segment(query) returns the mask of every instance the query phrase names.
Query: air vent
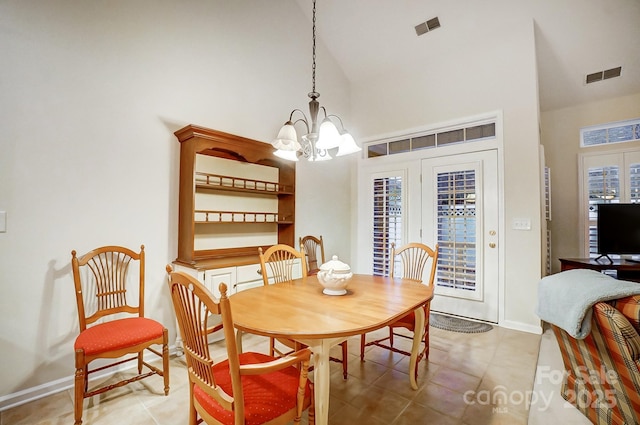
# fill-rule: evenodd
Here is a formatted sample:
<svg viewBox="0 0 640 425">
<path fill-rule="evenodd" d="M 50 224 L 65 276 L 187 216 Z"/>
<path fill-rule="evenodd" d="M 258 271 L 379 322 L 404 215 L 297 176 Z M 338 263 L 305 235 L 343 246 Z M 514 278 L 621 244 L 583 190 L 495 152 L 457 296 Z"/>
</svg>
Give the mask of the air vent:
<svg viewBox="0 0 640 425">
<path fill-rule="evenodd" d="M 603 71 L 603 79 L 607 79 L 611 78 L 618 77 L 621 75 L 621 67 L 616 67 L 618 68 L 614 68 L 607 70 Z"/>
<path fill-rule="evenodd" d="M 618 77 L 621 75 L 621 67 L 614 68 L 586 75 L 586 85 L 594 82 L 601 81 L 607 79 Z"/>
<path fill-rule="evenodd" d="M 417 35 L 419 36 L 424 34 L 435 29 L 439 28 L 440 26 L 439 18 L 438 17 L 434 17 L 434 18 L 428 20 L 415 26 L 415 30 Z"/>
</svg>

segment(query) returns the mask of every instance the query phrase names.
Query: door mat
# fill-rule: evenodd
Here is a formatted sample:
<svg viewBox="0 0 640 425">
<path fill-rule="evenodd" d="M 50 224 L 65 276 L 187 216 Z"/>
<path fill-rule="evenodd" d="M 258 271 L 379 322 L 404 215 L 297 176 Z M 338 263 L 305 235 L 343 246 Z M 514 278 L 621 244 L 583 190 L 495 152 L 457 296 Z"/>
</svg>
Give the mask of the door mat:
<svg viewBox="0 0 640 425">
<path fill-rule="evenodd" d="M 440 329 L 456 332 L 465 333 L 477 333 L 486 332 L 492 330 L 493 326 L 487 323 L 473 321 L 455 317 L 434 313 L 430 313 L 430 326 Z"/>
</svg>

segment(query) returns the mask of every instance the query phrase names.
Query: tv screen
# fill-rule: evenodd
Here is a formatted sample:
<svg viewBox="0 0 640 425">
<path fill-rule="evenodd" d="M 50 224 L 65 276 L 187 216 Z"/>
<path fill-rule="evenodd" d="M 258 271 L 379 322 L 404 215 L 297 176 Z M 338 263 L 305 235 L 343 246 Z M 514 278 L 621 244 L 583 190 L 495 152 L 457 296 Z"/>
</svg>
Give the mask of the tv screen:
<svg viewBox="0 0 640 425">
<path fill-rule="evenodd" d="M 604 255 L 613 254 L 630 255 L 635 255 L 640 254 L 640 204 L 598 204 L 597 231 L 597 244 L 599 254 Z"/>
</svg>

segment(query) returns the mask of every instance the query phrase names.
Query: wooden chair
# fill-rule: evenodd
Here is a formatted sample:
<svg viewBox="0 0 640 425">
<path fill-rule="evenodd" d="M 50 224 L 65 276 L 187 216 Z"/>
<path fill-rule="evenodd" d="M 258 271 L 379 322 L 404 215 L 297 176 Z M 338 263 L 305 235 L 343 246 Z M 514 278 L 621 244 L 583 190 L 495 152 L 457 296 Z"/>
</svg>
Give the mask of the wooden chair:
<svg viewBox="0 0 640 425">
<path fill-rule="evenodd" d="M 303 349 L 285 357 L 277 358 L 254 352 L 238 353 L 230 302 L 227 296 L 227 285 L 220 283 L 220 301 L 214 300 L 209 290 L 193 277 L 181 272 L 173 272 L 171 266 L 167 265 L 170 292 L 184 346 L 190 386 L 189 409 L 189 424 L 194 425 L 203 421 L 208 424 L 273 424 L 300 423 L 302 412 L 308 408 L 309 424 L 314 424 L 313 393 L 308 377 L 308 367 L 311 354 L 309 349 Z M 208 335 L 223 331 L 227 354 L 225 359 L 212 359 L 208 343 Z M 213 316 L 220 320 L 210 320 Z"/>
<path fill-rule="evenodd" d="M 259 247 L 259 254 L 261 269 L 261 273 L 264 285 L 269 285 L 270 276 L 275 284 L 280 283 L 291 282 L 294 276 L 293 269 L 295 261 L 299 259 L 302 269 L 302 276 L 306 276 L 307 272 L 304 252 L 296 250 L 290 246 L 283 244 L 276 244 L 264 251 Z M 290 339 L 284 338 L 270 338 L 270 343 L 269 354 L 272 356 L 277 355 L 285 355 L 301 347 L 301 345 Z M 287 348 L 285 349 L 279 349 L 276 344 L 276 340 Z"/>
<path fill-rule="evenodd" d="M 438 245 L 433 249 L 421 243 L 410 243 L 400 248 L 396 251 L 394 242 L 391 245 L 391 257 L 390 277 L 400 277 L 422 283 L 424 271 L 430 262 L 429 280 L 426 284 L 429 286 L 434 284 L 435 274 L 438 255 Z M 394 332 L 394 328 L 404 328 L 415 333 L 415 314 L 412 312 L 389 325 L 389 336 L 374 341 L 366 342 L 366 334 L 361 335 L 361 342 L 360 353 L 361 361 L 364 361 L 364 351 L 366 346 L 375 345 L 410 357 L 411 353 L 394 347 L 394 336 L 409 338 L 407 336 Z M 418 366 L 422 358 L 428 359 L 429 351 L 429 326 L 430 302 L 424 305 L 425 317 L 425 325 L 423 330 L 419 330 L 424 334 L 423 340 L 424 346 L 418 355 L 415 371 L 415 376 L 417 379 L 418 371 Z M 395 263 L 396 255 L 400 260 L 402 272 L 400 276 L 395 276 Z M 383 343 L 388 340 L 388 344 Z"/>
<path fill-rule="evenodd" d="M 307 276 L 307 271 L 304 251 L 298 251 L 286 244 L 277 244 L 270 247 L 264 252 L 261 247 L 258 248 L 261 268 L 261 273 L 264 285 L 268 285 L 270 276 L 274 283 L 278 283 L 289 282 L 293 280 L 293 268 L 296 260 L 300 260 L 302 271 L 302 276 Z"/>
<path fill-rule="evenodd" d="M 314 275 L 318 273 L 320 265 L 325 264 L 325 256 L 322 236 L 317 237 L 310 235 L 298 238 L 301 247 L 301 251 L 305 251 L 308 275 Z"/>
<path fill-rule="evenodd" d="M 72 253 L 72 269 L 75 287 L 80 332 L 74 343 L 75 357 L 75 374 L 74 417 L 76 425 L 82 424 L 83 403 L 84 399 L 156 374 L 164 377 L 164 394 L 169 395 L 169 367 L 168 334 L 167 329 L 156 321 L 144 317 L 144 277 L 145 261 L 144 244 L 138 253 L 121 246 L 106 246 L 97 248 L 78 258 L 75 249 Z M 137 359 L 137 375 L 116 383 L 89 390 L 89 374 Z M 162 358 L 162 369 L 157 368 L 144 361 L 143 356 L 145 349 Z M 89 364 L 96 359 L 112 359 L 109 364 L 93 369 L 89 369 Z M 152 348 L 153 345 L 162 345 L 162 352 Z M 147 367 L 150 371 L 143 374 L 143 366 Z M 112 361 L 130 355 L 134 357 Z"/>
</svg>

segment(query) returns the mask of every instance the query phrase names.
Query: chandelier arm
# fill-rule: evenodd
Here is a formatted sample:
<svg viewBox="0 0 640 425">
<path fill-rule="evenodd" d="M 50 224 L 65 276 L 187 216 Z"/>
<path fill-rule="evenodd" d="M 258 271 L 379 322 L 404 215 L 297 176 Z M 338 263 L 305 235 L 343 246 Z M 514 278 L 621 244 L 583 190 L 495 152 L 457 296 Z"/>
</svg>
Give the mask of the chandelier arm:
<svg viewBox="0 0 640 425">
<path fill-rule="evenodd" d="M 304 112 L 300 109 L 294 109 L 290 114 L 289 121 L 293 121 L 293 116 L 295 112 L 300 112 L 298 113 L 302 114 L 304 122 L 305 121 L 307 121 L 307 117 Z"/>
<path fill-rule="evenodd" d="M 340 123 L 341 127 L 342 130 L 345 131 L 345 128 L 343 122 L 340 117 L 334 114 L 331 114 L 327 115 L 325 110 L 325 118 L 329 118 L 333 117 L 337 118 Z M 324 110 L 324 107 L 323 108 Z"/>
<path fill-rule="evenodd" d="M 299 118 L 291 123 L 294 125 L 299 122 L 303 122 L 306 128 L 308 134 L 309 132 L 309 125 L 305 115 L 305 117 L 303 118 Z M 304 116 L 304 113 L 303 114 Z"/>
</svg>

